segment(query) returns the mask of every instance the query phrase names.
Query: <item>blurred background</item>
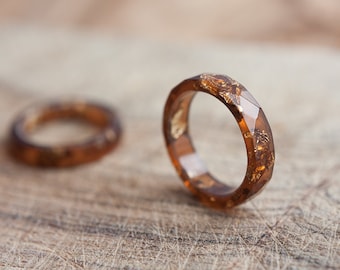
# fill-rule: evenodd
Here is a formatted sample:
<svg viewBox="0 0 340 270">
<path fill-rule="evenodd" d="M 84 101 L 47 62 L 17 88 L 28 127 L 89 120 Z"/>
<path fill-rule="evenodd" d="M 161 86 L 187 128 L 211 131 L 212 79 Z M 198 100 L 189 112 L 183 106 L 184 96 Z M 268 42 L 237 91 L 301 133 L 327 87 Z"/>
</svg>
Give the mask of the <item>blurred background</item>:
<svg viewBox="0 0 340 270">
<path fill-rule="evenodd" d="M 9 23 L 28 24 L 99 32 L 108 35 L 115 35 L 141 37 L 148 39 L 170 40 L 180 42 L 216 40 L 221 41 L 228 41 L 232 40 L 241 41 L 296 43 L 323 45 L 340 47 L 340 0 L 282 0 L 278 1 L 264 0 L 246 0 L 242 1 L 232 0 L 197 0 L 185 1 L 179 0 L 167 1 L 145 0 L 147 1 L 118 0 L 0 0 L 0 23 L 5 24 Z"/>
</svg>

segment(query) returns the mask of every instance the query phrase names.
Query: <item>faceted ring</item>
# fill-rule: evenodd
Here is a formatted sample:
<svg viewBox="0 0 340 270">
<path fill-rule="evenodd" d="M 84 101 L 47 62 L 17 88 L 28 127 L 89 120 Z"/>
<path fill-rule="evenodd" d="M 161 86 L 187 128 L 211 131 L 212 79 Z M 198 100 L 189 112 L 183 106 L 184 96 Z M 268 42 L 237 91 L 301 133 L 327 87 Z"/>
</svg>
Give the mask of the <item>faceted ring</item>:
<svg viewBox="0 0 340 270">
<path fill-rule="evenodd" d="M 112 150 L 118 143 L 121 133 L 121 127 L 115 112 L 111 109 L 105 106 L 95 103 L 78 100 L 72 101 L 60 101 L 38 105 L 27 109 L 20 114 L 14 121 L 10 129 L 9 140 L 9 153 L 17 160 L 32 166 L 51 167 L 65 167 L 77 165 L 97 160 Z M 80 143 L 53 146 L 34 143 L 29 137 L 29 133 L 44 123 L 58 119 L 76 119 L 83 120 L 97 127 L 100 131 L 90 138 Z"/>
<path fill-rule="evenodd" d="M 247 89 L 242 85 L 236 81 L 225 75 L 207 74 L 202 74 L 185 80 L 172 89 L 165 105 L 163 120 L 163 130 L 168 152 L 175 169 L 187 188 L 204 203 L 212 207 L 222 209 L 231 208 L 240 204 L 252 198 L 268 183 L 271 178 L 275 159 L 273 138 L 270 126 L 261 107 Z M 243 181 L 239 187 L 233 187 L 222 183 L 210 173 L 196 151 L 191 139 L 188 122 L 190 105 L 194 97 L 197 92 L 205 92 L 215 97 L 219 100 L 231 111 L 237 122 L 244 140 L 246 146 L 247 156 L 247 168 Z"/>
</svg>

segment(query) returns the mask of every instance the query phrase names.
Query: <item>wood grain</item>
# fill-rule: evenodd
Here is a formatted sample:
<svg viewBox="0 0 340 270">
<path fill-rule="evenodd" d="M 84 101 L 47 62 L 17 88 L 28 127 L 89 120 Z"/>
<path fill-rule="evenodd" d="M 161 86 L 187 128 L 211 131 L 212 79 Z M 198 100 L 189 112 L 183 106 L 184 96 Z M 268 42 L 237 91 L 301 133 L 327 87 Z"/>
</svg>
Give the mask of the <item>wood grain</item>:
<svg viewBox="0 0 340 270">
<path fill-rule="evenodd" d="M 1 129 L 0 170 L 0 267 L 4 269 L 32 268 L 37 269 L 310 269 L 338 269 L 340 265 L 340 233 L 339 228 L 340 206 L 340 161 L 339 116 L 340 55 L 338 51 L 318 48 L 261 46 L 238 44 L 214 44 L 190 47 L 132 39 L 113 39 L 100 36 L 20 26 L 0 28 L 0 121 Z M 176 175 L 166 154 L 161 129 L 162 108 L 170 89 L 183 79 L 205 71 L 228 74 L 246 85 L 262 105 L 271 123 L 276 144 L 277 161 L 273 178 L 262 194 L 250 202 L 227 213 L 217 212 L 204 207 L 193 198 Z M 62 96 L 80 96 L 98 100 L 115 107 L 120 113 L 124 129 L 123 141 L 118 148 L 99 162 L 70 169 L 50 170 L 35 169 L 18 164 L 11 160 L 6 153 L 6 133 L 11 119 L 28 104 Z M 198 105 L 192 120 L 197 127 L 197 141 L 208 160 L 230 181 L 244 171 L 243 152 L 238 146 L 239 130 L 230 127 L 225 110 Z M 209 99 L 206 95 L 201 102 Z"/>
</svg>

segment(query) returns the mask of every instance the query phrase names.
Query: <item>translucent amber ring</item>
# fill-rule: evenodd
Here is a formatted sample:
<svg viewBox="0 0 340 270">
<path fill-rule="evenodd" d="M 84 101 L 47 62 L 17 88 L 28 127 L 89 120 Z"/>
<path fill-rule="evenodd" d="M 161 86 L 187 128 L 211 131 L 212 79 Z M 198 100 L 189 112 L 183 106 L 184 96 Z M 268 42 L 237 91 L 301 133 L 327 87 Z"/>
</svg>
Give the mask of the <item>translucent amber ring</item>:
<svg viewBox="0 0 340 270">
<path fill-rule="evenodd" d="M 16 159 L 31 166 L 54 167 L 64 167 L 77 165 L 93 161 L 98 159 L 109 152 L 115 147 L 119 140 L 121 132 L 121 127 L 115 112 L 107 107 L 99 104 L 83 101 L 61 101 L 59 102 L 49 103 L 36 106 L 29 108 L 20 114 L 14 121 L 10 129 L 9 148 L 10 154 Z M 77 144 L 51 146 L 37 144 L 30 139 L 29 135 L 36 127 L 53 120 L 58 119 L 76 119 L 83 120 L 97 127 L 99 131 L 95 135 L 88 139 Z"/>
<path fill-rule="evenodd" d="M 272 133 L 268 122 L 263 111 L 258 103 L 245 87 L 236 81 L 227 76 L 212 74 L 201 74 L 201 75 L 185 80 L 175 87 L 171 92 L 167 100 L 164 111 L 163 124 L 163 128 L 167 149 L 173 164 L 186 187 L 204 203 L 216 208 L 230 208 L 240 204 L 250 199 L 260 191 L 270 179 L 272 175 L 275 157 Z M 209 172 L 197 153 L 191 140 L 188 122 L 190 105 L 195 95 L 198 91 L 207 93 L 215 97 L 228 107 L 235 118 L 241 131 L 246 146 L 247 154 L 247 169 L 243 181 L 239 187 L 234 187 L 224 184 L 219 181 Z"/>
</svg>

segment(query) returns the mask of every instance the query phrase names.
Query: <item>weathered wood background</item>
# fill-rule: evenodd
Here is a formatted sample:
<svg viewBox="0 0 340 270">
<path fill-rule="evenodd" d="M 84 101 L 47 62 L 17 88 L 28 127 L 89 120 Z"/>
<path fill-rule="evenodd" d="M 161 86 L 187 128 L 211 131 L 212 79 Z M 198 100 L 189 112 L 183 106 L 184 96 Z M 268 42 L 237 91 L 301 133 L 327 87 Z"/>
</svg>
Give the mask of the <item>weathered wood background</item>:
<svg viewBox="0 0 340 270">
<path fill-rule="evenodd" d="M 54 12 L 38 1 L 31 7 L 17 1 L 1 1 L 0 20 L 8 22 L 0 27 L 0 269 L 32 268 L 37 269 L 250 269 L 339 269 L 340 265 L 340 118 L 340 53 L 338 49 L 290 45 L 281 46 L 239 42 L 180 43 L 140 38 L 133 30 L 144 28 L 128 28 L 126 24 L 92 19 L 102 13 L 65 8 L 65 4 L 54 4 Z M 175 173 L 166 152 L 161 131 L 162 109 L 170 89 L 182 80 L 203 72 L 213 72 L 227 74 L 240 81 L 252 92 L 264 109 L 273 129 L 277 159 L 272 180 L 263 192 L 252 201 L 226 213 L 214 211 L 203 206 L 192 197 Z M 98 162 L 70 169 L 48 170 L 36 169 L 19 164 L 10 159 L 5 151 L 8 127 L 16 114 L 30 104 L 56 98 L 74 96 L 98 100 L 114 107 L 119 111 L 124 128 L 123 140 L 115 151 Z M 207 96 L 201 95 L 195 100 L 192 121 L 195 142 L 213 172 L 225 181 L 237 184 L 245 170 L 245 151 L 235 122 L 225 108 Z M 327 31 L 317 30 L 295 39 L 296 29 L 288 35 L 293 41 L 310 40 L 325 35 L 327 44 L 337 45 L 337 24 L 326 24 L 332 19 L 337 20 L 340 16 L 322 16 Z M 94 21 L 97 28 L 104 27 L 105 32 L 97 33 L 53 28 L 54 19 L 68 28 Z M 64 136 L 76 136 L 79 130 L 69 128 L 40 133 L 50 140 Z M 123 26 L 133 35 L 108 37 L 111 25 Z M 278 40 L 275 35 L 264 36 L 264 28 L 254 35 L 267 40 Z M 85 22 L 73 14 L 87 14 Z M 237 30 L 235 35 L 214 34 L 215 37 L 235 37 Z M 26 21 L 37 22 L 35 26 L 22 24 Z M 180 39 L 190 30 L 184 27 Z M 194 33 L 188 40 L 198 40 Z"/>
</svg>

